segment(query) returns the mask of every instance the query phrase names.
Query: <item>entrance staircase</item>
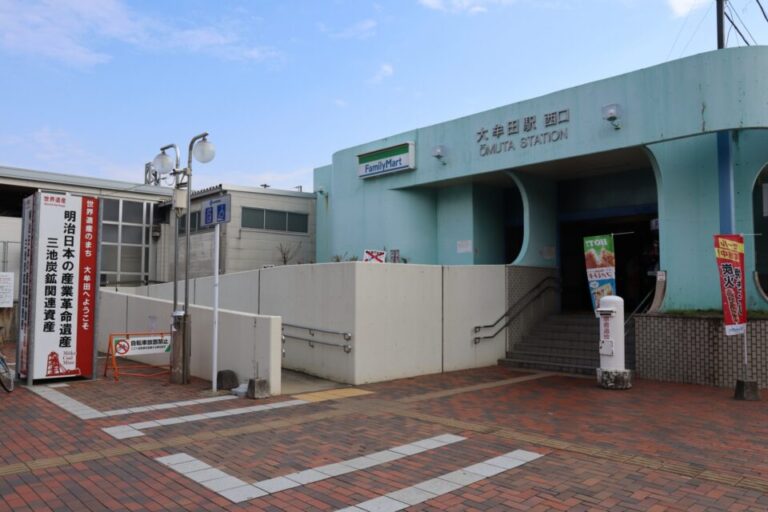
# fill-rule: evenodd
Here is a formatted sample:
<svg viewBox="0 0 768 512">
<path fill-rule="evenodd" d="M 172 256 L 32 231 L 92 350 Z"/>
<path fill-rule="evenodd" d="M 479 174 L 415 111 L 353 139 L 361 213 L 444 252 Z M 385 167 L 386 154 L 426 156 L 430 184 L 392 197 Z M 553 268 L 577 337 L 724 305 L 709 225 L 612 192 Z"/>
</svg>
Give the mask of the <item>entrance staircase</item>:
<svg viewBox="0 0 768 512">
<path fill-rule="evenodd" d="M 503 365 L 512 367 L 583 374 L 595 374 L 595 368 L 599 367 L 599 322 L 592 313 L 569 313 L 552 315 L 540 323 L 507 353 L 507 357 L 498 362 Z"/>
</svg>

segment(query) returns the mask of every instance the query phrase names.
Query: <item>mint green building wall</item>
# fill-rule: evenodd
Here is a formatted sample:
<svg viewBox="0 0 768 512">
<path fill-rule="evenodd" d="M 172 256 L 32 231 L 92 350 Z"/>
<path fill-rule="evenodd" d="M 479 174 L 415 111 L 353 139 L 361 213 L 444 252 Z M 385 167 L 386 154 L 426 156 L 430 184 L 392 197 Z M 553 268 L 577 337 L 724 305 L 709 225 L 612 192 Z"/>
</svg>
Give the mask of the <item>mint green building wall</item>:
<svg viewBox="0 0 768 512">
<path fill-rule="evenodd" d="M 719 232 L 718 185 L 718 173 L 715 134 L 711 134 L 681 140 L 651 145 L 649 149 L 655 158 L 660 173 L 659 198 L 659 232 L 660 270 L 667 270 L 667 297 L 663 305 L 664 310 L 705 309 L 717 309 L 720 305 L 719 286 L 714 257 L 713 235 Z"/>
<path fill-rule="evenodd" d="M 473 221 L 475 258 L 473 264 L 495 264 L 504 263 L 505 252 L 504 213 L 504 192 L 503 188 L 484 185 L 473 185 Z"/>
<path fill-rule="evenodd" d="M 557 214 L 557 191 L 556 182 L 550 178 L 521 173 L 510 173 L 517 184 L 522 197 L 524 213 L 524 236 L 521 251 L 513 264 L 523 266 L 546 267 L 555 267 L 558 225 Z"/>
<path fill-rule="evenodd" d="M 446 265 L 474 264 L 474 246 L 470 252 L 459 253 L 457 245 L 460 241 L 467 241 L 472 242 L 474 237 L 473 214 L 473 190 L 471 185 L 458 185 L 438 189 L 437 219 L 438 243 L 437 252 L 440 256 L 440 261 Z"/>
<path fill-rule="evenodd" d="M 328 201 L 318 200 L 318 239 L 318 261 L 328 261 L 333 254 L 361 255 L 364 248 L 398 248 L 409 261 L 428 264 L 479 263 L 504 250 L 494 245 L 493 207 L 480 185 L 484 175 L 510 173 L 517 179 L 524 204 L 525 230 L 523 248 L 514 265 L 557 266 L 551 253 L 557 242 L 557 182 L 536 174 L 537 164 L 563 163 L 558 179 L 567 179 L 568 160 L 631 148 L 647 148 L 657 177 L 661 267 L 669 272 L 666 309 L 715 309 L 720 307 L 711 236 L 719 231 L 719 197 L 715 132 L 733 131 L 733 159 L 737 230 L 749 233 L 753 225 L 751 196 L 755 177 L 768 158 L 765 130 L 768 125 L 768 48 L 752 46 L 705 53 L 389 137 L 334 153 L 331 165 L 315 170 L 316 187 L 323 186 L 328 192 Z M 357 177 L 357 155 L 394 146 L 409 141 L 415 145 L 415 170 L 364 179 Z M 534 115 L 542 125 L 545 113 L 567 111 L 567 121 L 551 128 L 561 130 L 556 142 L 552 137 L 538 145 L 524 144 L 525 133 L 496 139 L 491 133 L 495 126 L 505 126 L 508 120 Z M 768 303 L 755 294 L 751 278 L 755 265 L 752 242 L 747 241 L 747 265 L 750 308 L 768 310 Z M 602 119 L 601 108 L 610 104 L 620 105 L 619 130 Z M 456 254 L 458 240 L 472 240 L 475 254 Z M 435 146 L 444 147 L 444 158 L 432 157 Z M 540 125 L 535 133 L 545 135 L 550 129 Z M 484 151 L 482 144 L 496 144 L 494 151 Z"/>
</svg>

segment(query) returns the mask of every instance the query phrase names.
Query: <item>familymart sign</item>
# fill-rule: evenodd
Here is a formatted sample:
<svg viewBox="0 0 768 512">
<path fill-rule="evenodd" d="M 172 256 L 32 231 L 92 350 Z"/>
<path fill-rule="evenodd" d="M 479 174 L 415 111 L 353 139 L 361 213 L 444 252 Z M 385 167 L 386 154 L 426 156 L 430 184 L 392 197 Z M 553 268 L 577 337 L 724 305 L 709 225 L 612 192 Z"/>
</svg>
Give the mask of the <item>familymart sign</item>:
<svg viewBox="0 0 768 512">
<path fill-rule="evenodd" d="M 399 145 L 370 152 L 358 155 L 358 177 L 364 178 L 397 172 L 411 170 L 415 169 L 415 145 L 411 142 L 407 142 Z"/>
</svg>

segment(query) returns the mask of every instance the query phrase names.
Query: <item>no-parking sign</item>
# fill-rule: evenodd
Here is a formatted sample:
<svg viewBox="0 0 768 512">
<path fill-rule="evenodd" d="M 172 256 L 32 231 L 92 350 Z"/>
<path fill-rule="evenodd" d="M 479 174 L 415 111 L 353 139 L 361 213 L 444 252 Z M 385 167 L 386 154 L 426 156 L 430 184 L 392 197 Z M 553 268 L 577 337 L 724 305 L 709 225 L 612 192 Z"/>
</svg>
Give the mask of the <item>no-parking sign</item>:
<svg viewBox="0 0 768 512">
<path fill-rule="evenodd" d="M 386 261 L 386 251 L 378 250 L 364 250 L 364 255 L 363 262 L 383 263 L 387 262 Z"/>
</svg>

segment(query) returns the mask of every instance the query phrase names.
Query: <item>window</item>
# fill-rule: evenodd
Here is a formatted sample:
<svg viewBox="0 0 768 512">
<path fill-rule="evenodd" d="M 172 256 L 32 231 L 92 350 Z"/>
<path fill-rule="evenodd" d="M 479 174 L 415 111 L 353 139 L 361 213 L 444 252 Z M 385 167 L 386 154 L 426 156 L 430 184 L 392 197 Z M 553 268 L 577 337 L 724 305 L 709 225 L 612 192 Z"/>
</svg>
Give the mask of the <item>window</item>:
<svg viewBox="0 0 768 512">
<path fill-rule="evenodd" d="M 273 231 L 304 233 L 308 233 L 308 214 L 273 210 L 268 210 L 256 208 L 243 207 L 241 225 L 245 228 L 263 229 Z"/>
<path fill-rule="evenodd" d="M 153 204 L 149 203 L 116 199 L 103 199 L 101 203 L 102 207 L 102 245 L 101 260 L 102 284 L 121 284 L 146 282 L 149 277 L 149 249 L 150 243 L 149 228 L 153 221 Z"/>
<path fill-rule="evenodd" d="M 287 230 L 291 232 L 295 232 L 308 233 L 308 215 L 304 214 L 294 213 L 288 212 L 287 217 Z"/>
<path fill-rule="evenodd" d="M 243 207 L 242 210 L 242 227 L 260 229 L 264 229 L 264 210 L 260 209 Z"/>
<path fill-rule="evenodd" d="M 269 230 L 280 231 L 286 231 L 286 212 L 277 211 L 271 210 L 265 210 L 265 229 Z"/>
</svg>

